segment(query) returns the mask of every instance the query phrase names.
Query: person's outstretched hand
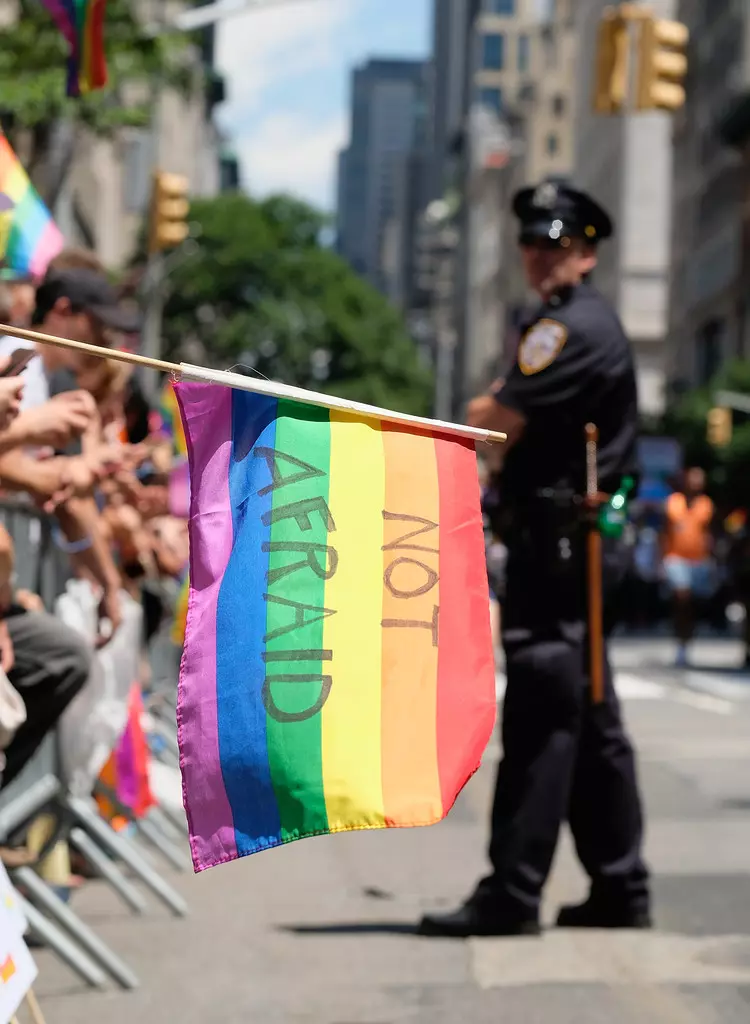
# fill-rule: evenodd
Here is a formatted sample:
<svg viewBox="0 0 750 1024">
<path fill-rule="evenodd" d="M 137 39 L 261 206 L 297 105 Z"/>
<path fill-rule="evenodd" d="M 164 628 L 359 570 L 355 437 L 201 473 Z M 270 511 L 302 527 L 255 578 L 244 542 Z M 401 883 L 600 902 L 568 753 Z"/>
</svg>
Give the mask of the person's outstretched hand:
<svg viewBox="0 0 750 1024">
<path fill-rule="evenodd" d="M 0 430 L 5 430 L 18 415 L 25 382 L 20 376 L 0 378 Z M 8 365 L 9 359 L 0 360 L 0 371 Z"/>
<path fill-rule="evenodd" d="M 84 391 L 71 391 L 58 394 L 38 407 L 25 411 L 18 425 L 20 430 L 23 421 L 23 435 L 27 443 L 59 449 L 64 448 L 73 439 L 81 436 L 87 428 L 96 411 L 95 403 L 91 395 Z"/>
<path fill-rule="evenodd" d="M 44 490 L 38 492 L 37 498 L 44 511 L 50 514 L 59 506 L 72 498 L 89 496 L 93 493 L 97 480 L 86 460 L 83 456 L 63 457 L 45 459 L 44 472 Z"/>
</svg>

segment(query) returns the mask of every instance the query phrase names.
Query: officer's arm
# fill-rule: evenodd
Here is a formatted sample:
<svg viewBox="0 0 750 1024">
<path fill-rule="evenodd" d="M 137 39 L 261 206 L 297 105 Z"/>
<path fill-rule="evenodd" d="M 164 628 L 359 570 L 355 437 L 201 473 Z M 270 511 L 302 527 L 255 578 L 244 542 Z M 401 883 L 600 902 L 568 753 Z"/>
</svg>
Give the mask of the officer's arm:
<svg viewBox="0 0 750 1024">
<path fill-rule="evenodd" d="M 505 451 L 518 440 L 522 433 L 526 423 L 526 417 L 519 411 L 502 404 L 494 395 L 490 394 L 478 397 L 469 403 L 467 417 L 469 426 L 506 433 L 508 438 L 504 447 Z"/>
</svg>

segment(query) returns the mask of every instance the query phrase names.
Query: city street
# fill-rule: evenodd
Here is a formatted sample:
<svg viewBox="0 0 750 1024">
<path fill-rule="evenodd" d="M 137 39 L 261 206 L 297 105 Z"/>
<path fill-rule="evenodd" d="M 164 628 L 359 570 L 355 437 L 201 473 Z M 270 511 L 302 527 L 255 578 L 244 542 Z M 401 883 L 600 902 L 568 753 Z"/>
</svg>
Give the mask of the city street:
<svg viewBox="0 0 750 1024">
<path fill-rule="evenodd" d="M 540 940 L 486 939 L 466 943 L 420 939 L 411 928 L 425 908 L 449 907 L 467 893 L 481 870 L 496 744 L 446 822 L 436 828 L 330 837 L 301 843 L 203 874 L 171 876 L 191 904 L 188 921 L 172 921 L 158 908 L 144 919 L 132 919 L 108 891 L 93 883 L 75 897 L 76 908 L 140 974 L 143 988 L 131 994 L 86 992 L 48 953 L 36 953 L 42 971 L 37 987 L 49 1024 L 180 1022 L 184 1024 L 287 1024 L 369 1024 L 483 1022 L 582 1024 L 673 1024 L 746 1023 L 750 1014 L 750 677 L 732 669 L 740 660 L 739 646 L 727 641 L 701 641 L 694 652 L 695 669 L 679 673 L 668 668 L 672 647 L 664 640 L 617 643 L 618 684 L 638 747 L 649 818 L 647 851 L 655 876 L 657 930 L 652 933 L 576 933 L 550 931 Z M 559 903 L 580 898 L 586 889 L 566 837 L 558 856 L 545 907 L 545 919 L 551 920 Z"/>
</svg>

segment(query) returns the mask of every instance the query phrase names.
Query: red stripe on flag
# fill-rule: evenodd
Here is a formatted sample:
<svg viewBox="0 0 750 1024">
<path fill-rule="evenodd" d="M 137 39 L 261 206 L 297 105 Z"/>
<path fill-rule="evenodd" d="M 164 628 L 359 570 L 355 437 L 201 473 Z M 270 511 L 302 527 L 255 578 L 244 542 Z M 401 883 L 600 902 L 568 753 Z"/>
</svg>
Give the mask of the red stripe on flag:
<svg viewBox="0 0 750 1024">
<path fill-rule="evenodd" d="M 473 441 L 438 436 L 435 440 L 440 496 L 440 592 L 437 725 L 439 771 L 444 812 L 448 812 L 466 781 L 477 770 L 493 729 L 496 713 L 495 674 L 489 612 L 489 599 L 477 464 Z"/>
<path fill-rule="evenodd" d="M 87 21 L 87 28 L 90 32 L 90 43 L 89 54 L 90 66 L 87 70 L 87 76 L 89 80 L 89 87 L 93 89 L 100 88 L 106 85 L 108 77 L 103 38 L 106 0 L 94 0 Z"/>
</svg>

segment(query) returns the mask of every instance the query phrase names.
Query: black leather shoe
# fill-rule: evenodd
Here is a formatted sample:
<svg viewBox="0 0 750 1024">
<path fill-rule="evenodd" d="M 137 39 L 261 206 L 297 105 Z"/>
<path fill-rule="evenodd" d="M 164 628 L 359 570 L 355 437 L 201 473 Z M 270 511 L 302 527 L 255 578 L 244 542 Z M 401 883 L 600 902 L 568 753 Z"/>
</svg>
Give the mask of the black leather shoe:
<svg viewBox="0 0 750 1024">
<path fill-rule="evenodd" d="M 424 936 L 450 938 L 465 938 L 473 936 L 539 936 L 541 931 L 538 919 L 524 919 L 517 916 L 500 913 L 491 914 L 485 909 L 480 909 L 476 904 L 468 903 L 451 913 L 425 915 L 419 924 L 418 933 Z"/>
<path fill-rule="evenodd" d="M 621 929 L 649 929 L 653 926 L 650 913 L 647 909 L 619 908 L 605 905 L 588 899 L 584 904 L 564 906 L 560 909 L 556 924 L 560 928 Z"/>
</svg>

